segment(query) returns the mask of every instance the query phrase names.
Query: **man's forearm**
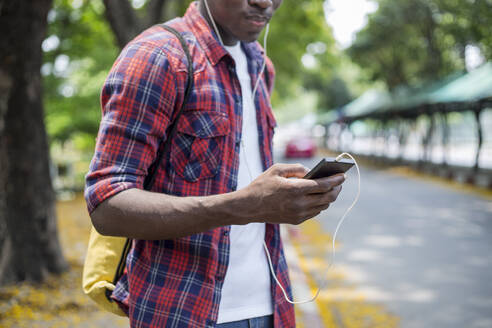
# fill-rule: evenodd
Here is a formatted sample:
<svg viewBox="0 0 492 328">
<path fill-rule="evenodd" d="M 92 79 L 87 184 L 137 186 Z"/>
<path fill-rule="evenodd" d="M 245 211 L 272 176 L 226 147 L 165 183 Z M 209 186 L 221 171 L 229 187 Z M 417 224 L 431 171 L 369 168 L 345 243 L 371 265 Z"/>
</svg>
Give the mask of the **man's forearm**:
<svg viewBox="0 0 492 328">
<path fill-rule="evenodd" d="M 127 237 L 137 239 L 154 240 L 173 239 L 207 231 L 222 226 L 247 224 L 253 222 L 265 222 L 277 224 L 299 224 L 317 215 L 335 201 L 341 189 L 341 185 L 345 179 L 342 174 L 314 180 L 301 178 L 308 172 L 301 164 L 275 164 L 262 174 L 246 187 L 238 191 L 217 195 L 198 197 L 178 197 L 136 189 L 126 190 L 102 202 L 91 214 L 92 221 L 96 229 L 103 235 Z"/>
<path fill-rule="evenodd" d="M 109 198 L 98 206 L 91 215 L 92 221 L 96 229 L 103 235 L 119 236 L 137 239 L 154 240 L 173 239 L 207 231 L 214 228 L 234 224 L 243 224 L 248 223 L 247 217 L 249 210 L 244 205 L 242 191 L 225 194 L 201 197 L 178 197 L 136 189 L 129 189 Z"/>
</svg>

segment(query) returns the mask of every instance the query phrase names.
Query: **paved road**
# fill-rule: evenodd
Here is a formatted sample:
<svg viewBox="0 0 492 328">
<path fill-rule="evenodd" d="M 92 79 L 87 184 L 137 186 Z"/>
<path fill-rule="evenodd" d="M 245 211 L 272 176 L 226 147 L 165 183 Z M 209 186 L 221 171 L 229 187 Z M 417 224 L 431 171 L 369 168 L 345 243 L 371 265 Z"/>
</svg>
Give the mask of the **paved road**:
<svg viewBox="0 0 492 328">
<path fill-rule="evenodd" d="M 337 239 L 339 243 L 334 267 L 343 269 L 347 281 L 355 286 L 364 296 L 365 301 L 383 305 L 386 309 L 400 318 L 400 326 L 404 328 L 447 327 L 492 327 L 492 200 L 443 185 L 394 173 L 390 170 L 377 170 L 361 166 L 362 183 L 360 200 L 342 226 Z M 356 193 L 356 170 L 352 169 L 338 201 L 318 218 L 324 233 L 333 233 L 339 218 L 350 204 Z M 300 162 L 312 168 L 318 159 Z"/>
</svg>

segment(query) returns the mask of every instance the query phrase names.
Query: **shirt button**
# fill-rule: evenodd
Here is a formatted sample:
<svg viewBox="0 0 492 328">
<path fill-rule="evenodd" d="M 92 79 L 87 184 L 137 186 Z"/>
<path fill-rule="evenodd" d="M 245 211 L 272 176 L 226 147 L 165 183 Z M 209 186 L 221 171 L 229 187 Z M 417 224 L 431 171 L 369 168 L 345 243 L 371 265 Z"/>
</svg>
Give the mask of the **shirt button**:
<svg viewBox="0 0 492 328">
<path fill-rule="evenodd" d="M 217 277 L 216 275 L 216 280 L 220 282 L 223 281 L 223 276 L 218 275 Z"/>
<path fill-rule="evenodd" d="M 223 236 L 229 236 L 229 231 L 227 230 L 223 232 Z"/>
<path fill-rule="evenodd" d="M 229 65 L 228 68 L 231 73 L 235 73 L 235 67 L 233 65 Z"/>
</svg>

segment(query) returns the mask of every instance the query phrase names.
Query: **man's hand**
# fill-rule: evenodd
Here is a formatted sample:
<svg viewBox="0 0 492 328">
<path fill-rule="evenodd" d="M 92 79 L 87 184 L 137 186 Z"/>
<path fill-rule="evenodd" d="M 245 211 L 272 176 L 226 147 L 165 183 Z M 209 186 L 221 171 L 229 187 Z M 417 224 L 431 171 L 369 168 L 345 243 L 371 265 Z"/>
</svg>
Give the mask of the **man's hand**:
<svg viewBox="0 0 492 328">
<path fill-rule="evenodd" d="M 344 178 L 343 174 L 317 180 L 301 179 L 308 171 L 300 164 L 276 164 L 261 175 L 245 188 L 235 192 L 210 196 L 194 197 L 178 197 L 136 189 L 125 190 L 105 200 L 91 214 L 92 221 L 97 230 L 103 235 L 120 236 L 137 239 L 154 240 L 173 239 L 207 231 L 218 227 L 256 222 L 299 224 L 317 215 L 335 201 L 340 191 Z"/>
<path fill-rule="evenodd" d="M 307 172 L 306 168 L 300 164 L 275 164 L 256 179 L 247 187 L 243 190 L 248 194 L 247 198 L 250 202 L 252 212 L 254 212 L 253 220 L 261 222 L 278 223 L 299 224 L 311 218 L 316 216 L 322 211 L 328 208 L 330 204 L 336 200 L 341 190 L 341 185 L 345 180 L 344 174 L 339 174 L 329 177 L 314 180 L 306 179 L 301 179 Z"/>
</svg>

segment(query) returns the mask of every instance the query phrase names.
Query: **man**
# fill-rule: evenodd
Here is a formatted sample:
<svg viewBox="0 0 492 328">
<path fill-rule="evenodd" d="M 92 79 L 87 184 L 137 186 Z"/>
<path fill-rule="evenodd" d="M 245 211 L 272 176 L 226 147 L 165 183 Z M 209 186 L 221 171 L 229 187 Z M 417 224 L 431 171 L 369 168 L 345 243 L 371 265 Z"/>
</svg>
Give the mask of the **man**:
<svg viewBox="0 0 492 328">
<path fill-rule="evenodd" d="M 184 17 L 167 23 L 183 34 L 189 46 L 194 66 L 194 88 L 179 120 L 175 137 L 166 135 L 166 131 L 182 104 L 187 77 L 185 56 L 176 37 L 157 26 L 148 29 L 127 45 L 115 63 L 104 85 L 101 98 L 103 114 L 94 157 L 87 178 L 86 199 L 93 224 L 102 235 L 132 237 L 133 245 L 127 259 L 126 272 L 118 282 L 112 297 L 129 314 L 131 327 L 247 327 L 254 324 L 266 327 L 295 327 L 293 306 L 285 300 L 282 292 L 270 273 L 263 242 L 272 260 L 274 274 L 292 299 L 291 291 L 278 223 L 298 224 L 317 215 L 338 197 L 344 179 L 342 175 L 316 180 L 299 179 L 307 173 L 302 165 L 272 164 L 272 140 L 275 123 L 269 100 L 274 78 L 273 66 L 255 40 L 283 0 L 201 0 L 190 5 Z M 141 190 L 149 167 L 155 159 L 158 148 L 170 136 L 171 140 L 170 153 L 165 155 L 156 172 L 156 179 L 152 191 Z M 263 60 L 267 60 L 266 74 L 260 76 Z M 251 90 L 259 79 L 256 94 Z"/>
</svg>

